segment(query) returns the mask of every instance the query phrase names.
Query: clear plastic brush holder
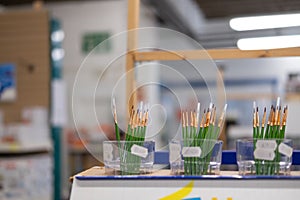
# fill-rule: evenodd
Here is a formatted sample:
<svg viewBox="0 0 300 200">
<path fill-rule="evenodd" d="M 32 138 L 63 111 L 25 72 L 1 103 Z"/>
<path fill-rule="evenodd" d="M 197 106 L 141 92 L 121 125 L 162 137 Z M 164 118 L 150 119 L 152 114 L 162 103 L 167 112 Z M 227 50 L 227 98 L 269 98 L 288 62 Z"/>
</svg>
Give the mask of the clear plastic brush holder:
<svg viewBox="0 0 300 200">
<path fill-rule="evenodd" d="M 265 140 L 259 139 L 255 141 L 255 146 L 252 139 L 240 139 L 236 141 L 236 155 L 239 173 L 241 175 L 290 175 L 290 170 L 292 162 L 292 154 L 293 150 L 292 145 L 292 140 L 288 139 L 283 139 L 279 140 L 273 139 L 267 139 Z"/>
<path fill-rule="evenodd" d="M 223 141 L 219 140 L 201 139 L 190 139 L 188 140 L 172 140 L 169 144 L 169 159 L 171 171 L 171 174 L 176 175 L 216 175 L 220 174 L 220 169 L 222 157 L 222 149 Z"/>
<path fill-rule="evenodd" d="M 150 173 L 152 172 L 154 162 L 155 142 L 153 141 L 119 141 L 121 142 L 115 141 L 103 141 L 103 156 L 105 168 L 105 173 L 113 175 L 134 175 Z"/>
</svg>

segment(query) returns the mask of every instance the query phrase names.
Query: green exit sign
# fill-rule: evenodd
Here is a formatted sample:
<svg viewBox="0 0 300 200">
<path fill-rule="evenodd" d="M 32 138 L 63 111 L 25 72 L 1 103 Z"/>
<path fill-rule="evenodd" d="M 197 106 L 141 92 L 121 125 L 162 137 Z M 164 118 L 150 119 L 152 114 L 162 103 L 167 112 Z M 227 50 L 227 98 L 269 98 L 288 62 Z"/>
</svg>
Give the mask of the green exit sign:
<svg viewBox="0 0 300 200">
<path fill-rule="evenodd" d="M 91 33 L 85 33 L 82 38 L 82 43 L 81 48 L 83 53 L 87 54 L 91 52 L 94 48 L 94 52 L 97 53 L 106 53 L 110 51 L 111 49 L 111 45 L 110 41 L 109 41 L 104 41 L 109 38 L 110 37 L 110 33 L 108 32 L 95 32 Z M 102 42 L 103 42 L 101 45 L 98 45 Z"/>
</svg>

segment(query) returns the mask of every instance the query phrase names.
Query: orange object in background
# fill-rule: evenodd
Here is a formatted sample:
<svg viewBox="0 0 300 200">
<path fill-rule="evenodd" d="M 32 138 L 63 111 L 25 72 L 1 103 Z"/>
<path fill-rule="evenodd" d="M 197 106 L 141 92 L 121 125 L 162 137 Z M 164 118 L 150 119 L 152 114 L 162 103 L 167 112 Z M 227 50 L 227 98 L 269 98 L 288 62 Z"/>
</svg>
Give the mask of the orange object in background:
<svg viewBox="0 0 300 200">
<path fill-rule="evenodd" d="M 86 141 L 88 140 L 84 139 L 88 137 L 80 137 L 79 136 L 76 130 L 74 129 L 69 129 L 65 130 L 66 132 L 67 137 L 67 141 L 70 147 L 71 146 L 73 148 L 80 148 L 82 147 L 83 149 L 85 142 L 86 144 Z M 81 130 L 80 128 L 80 132 L 83 136 L 85 135 L 87 136 L 88 134 L 86 133 L 88 133 L 87 129 L 82 128 Z"/>
</svg>

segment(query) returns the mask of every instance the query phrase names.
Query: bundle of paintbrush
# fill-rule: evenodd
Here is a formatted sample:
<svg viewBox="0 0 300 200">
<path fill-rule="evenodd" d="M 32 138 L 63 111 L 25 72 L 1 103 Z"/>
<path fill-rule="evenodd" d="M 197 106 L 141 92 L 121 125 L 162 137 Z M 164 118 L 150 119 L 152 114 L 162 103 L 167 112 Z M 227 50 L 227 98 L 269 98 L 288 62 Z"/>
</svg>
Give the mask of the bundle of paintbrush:
<svg viewBox="0 0 300 200">
<path fill-rule="evenodd" d="M 117 120 L 116 113 L 116 108 L 113 100 L 114 114 L 115 126 L 116 138 L 118 142 L 120 157 L 120 168 L 121 174 L 128 175 L 132 174 L 136 174 L 140 172 L 140 167 L 141 159 L 142 155 L 145 150 L 142 146 L 143 146 L 145 139 L 147 125 L 148 119 L 148 105 L 144 106 L 142 101 L 139 105 L 139 109 L 135 110 L 133 105 L 132 107 L 127 128 L 127 131 L 125 135 L 125 140 L 121 142 Z"/>
<path fill-rule="evenodd" d="M 267 110 L 265 106 L 261 123 L 259 119 L 259 109 L 254 101 L 253 106 L 253 139 L 254 153 L 256 172 L 257 175 L 270 175 L 279 174 L 280 162 L 281 158 L 281 154 L 286 152 L 281 152 L 280 145 L 284 141 L 285 135 L 286 124 L 288 113 L 288 107 L 286 106 L 282 109 L 280 102 L 280 98 L 277 99 L 276 107 L 271 106 L 268 118 L 267 124 L 266 125 L 267 115 Z M 289 147 L 284 146 L 285 148 Z"/>
<path fill-rule="evenodd" d="M 223 123 L 227 105 L 226 104 L 222 113 L 221 114 L 217 126 L 216 123 L 216 112 L 216 108 L 211 102 L 209 108 L 205 109 L 200 121 L 200 103 L 198 103 L 197 110 L 198 111 L 182 112 L 182 131 L 183 145 L 182 154 L 184 158 L 184 175 L 200 175 L 209 173 L 208 169 L 210 162 L 213 149 L 217 141 L 220 134 L 221 127 Z"/>
</svg>

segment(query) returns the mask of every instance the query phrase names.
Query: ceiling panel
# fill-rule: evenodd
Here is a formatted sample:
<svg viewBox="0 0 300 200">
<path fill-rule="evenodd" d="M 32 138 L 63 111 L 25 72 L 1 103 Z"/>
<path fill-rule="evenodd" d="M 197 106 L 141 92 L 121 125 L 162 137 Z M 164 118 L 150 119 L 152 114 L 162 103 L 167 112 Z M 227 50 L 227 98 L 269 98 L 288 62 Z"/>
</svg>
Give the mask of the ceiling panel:
<svg viewBox="0 0 300 200">
<path fill-rule="evenodd" d="M 244 15 L 251 15 L 264 14 L 279 13 L 296 12 L 300 12 L 300 0 L 195 0 L 200 8 L 203 12 L 206 17 L 207 18 L 230 17 Z"/>
</svg>

